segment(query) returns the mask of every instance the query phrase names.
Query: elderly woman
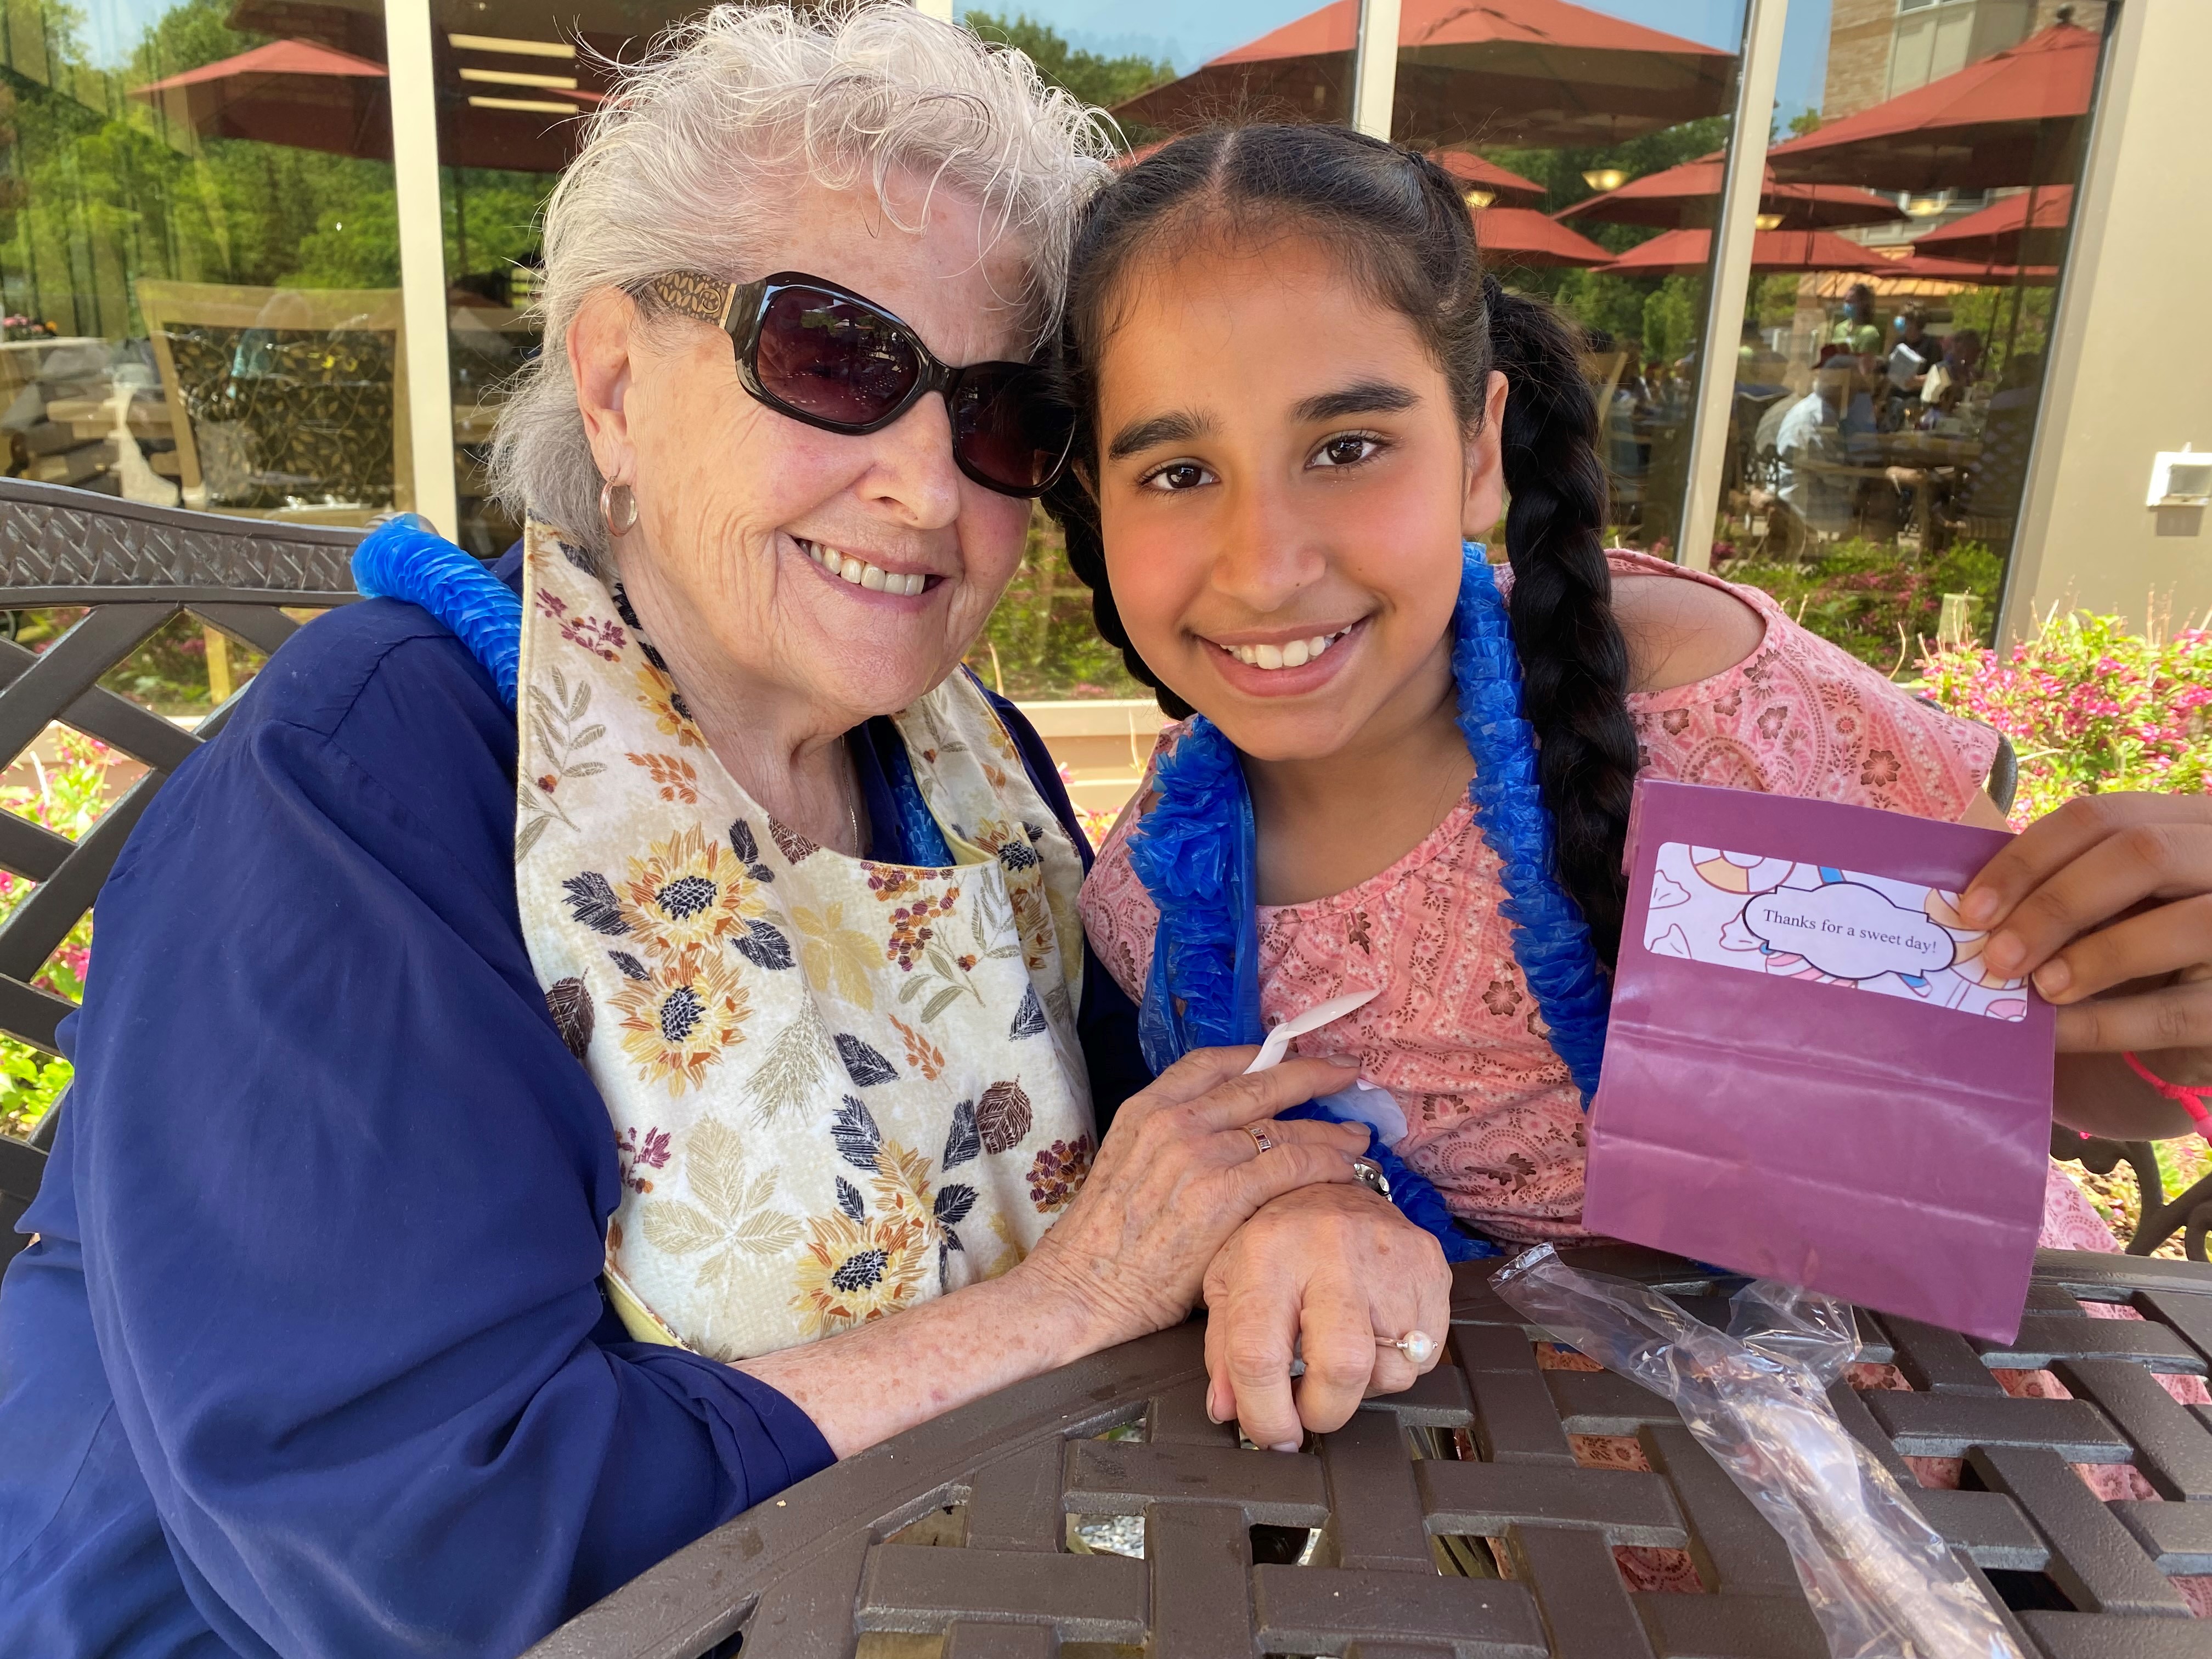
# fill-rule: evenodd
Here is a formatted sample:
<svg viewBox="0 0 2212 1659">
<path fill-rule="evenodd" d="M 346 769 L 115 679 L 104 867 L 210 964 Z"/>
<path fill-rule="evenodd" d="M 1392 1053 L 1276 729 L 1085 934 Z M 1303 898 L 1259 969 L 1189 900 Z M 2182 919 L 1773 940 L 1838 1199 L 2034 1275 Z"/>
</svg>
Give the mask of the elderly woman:
<svg viewBox="0 0 2212 1659">
<path fill-rule="evenodd" d="M 957 667 L 1020 558 L 1030 499 L 1059 467 L 1065 435 L 1018 365 L 1052 326 L 1073 215 L 1103 176 L 1103 139 L 1022 60 L 896 5 L 805 21 L 782 10 L 717 10 L 626 81 L 550 202 L 545 227 L 547 350 L 505 418 L 500 475 L 531 529 L 493 581 L 404 528 L 378 538 L 390 599 L 323 618 L 274 658 L 228 730 L 180 770 L 136 833 L 100 904 L 100 970 L 72 1036 L 80 1079 L 0 1308 L 0 1650 L 32 1655 L 508 1653 L 702 1533 L 830 1462 L 1002 1385 L 1181 1319 L 1205 1295 L 1217 1389 L 1263 1445 L 1343 1421 L 1364 1389 L 1404 1388 L 1446 1313 L 1437 1247 L 1352 1177 L 1364 1133 L 1272 1115 L 1349 1080 L 1322 1060 L 1239 1078 L 1248 1052 L 1198 1054 L 1152 1084 L 1135 1061 L 1130 1009 L 1085 955 L 1072 901 L 1088 853 L 1035 733 Z M 1294 1402 L 1280 1359 L 1293 1328 L 1310 1366 Z"/>
</svg>

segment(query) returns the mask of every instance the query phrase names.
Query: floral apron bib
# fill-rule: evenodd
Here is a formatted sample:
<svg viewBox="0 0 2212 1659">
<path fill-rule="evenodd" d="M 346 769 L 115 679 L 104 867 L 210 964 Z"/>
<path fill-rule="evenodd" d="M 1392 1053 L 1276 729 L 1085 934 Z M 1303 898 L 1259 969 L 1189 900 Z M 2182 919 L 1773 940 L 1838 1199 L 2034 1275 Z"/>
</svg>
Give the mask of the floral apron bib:
<svg viewBox="0 0 2212 1659">
<path fill-rule="evenodd" d="M 961 672 L 896 717 L 921 794 L 956 859 L 949 869 L 876 864 L 817 846 L 769 817 L 716 761 L 618 585 L 611 591 L 553 529 L 532 525 L 526 537 L 516 860 L 521 918 L 532 959 L 563 1039 L 590 1071 L 611 1116 L 624 1188 L 607 1237 L 605 1282 L 632 1334 L 732 1361 L 809 1341 L 1005 1270 L 1025 1255 L 1088 1173 L 1093 1120 L 1073 1015 L 1080 991 L 1079 857 L 981 691 Z"/>
</svg>

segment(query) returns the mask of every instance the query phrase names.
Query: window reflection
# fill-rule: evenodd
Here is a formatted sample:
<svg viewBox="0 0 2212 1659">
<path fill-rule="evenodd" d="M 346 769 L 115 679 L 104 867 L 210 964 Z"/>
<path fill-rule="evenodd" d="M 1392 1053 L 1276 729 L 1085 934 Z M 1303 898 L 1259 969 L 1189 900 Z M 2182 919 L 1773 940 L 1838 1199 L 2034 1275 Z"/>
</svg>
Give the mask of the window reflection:
<svg viewBox="0 0 2212 1659">
<path fill-rule="evenodd" d="M 1910 670 L 1925 645 L 1989 641 L 2014 536 L 2040 402 L 2053 301 L 2097 79 L 2105 8 L 1948 0 L 1875 8 L 1850 0 L 1792 0 L 1765 210 L 1806 191 L 1878 204 L 1878 213 L 1835 226 L 1844 246 L 1807 270 L 1755 267 L 1739 347 L 1735 398 L 1713 555 L 1716 568 L 1773 591 L 1806 623 L 1889 672 Z"/>
<path fill-rule="evenodd" d="M 255 0 L 190 0 L 164 8 L 105 0 L 75 7 L 7 0 L 0 44 L 0 416 L 10 473 L 149 502 L 349 524 L 410 501 L 398 325 L 398 265 L 380 12 Z"/>
</svg>

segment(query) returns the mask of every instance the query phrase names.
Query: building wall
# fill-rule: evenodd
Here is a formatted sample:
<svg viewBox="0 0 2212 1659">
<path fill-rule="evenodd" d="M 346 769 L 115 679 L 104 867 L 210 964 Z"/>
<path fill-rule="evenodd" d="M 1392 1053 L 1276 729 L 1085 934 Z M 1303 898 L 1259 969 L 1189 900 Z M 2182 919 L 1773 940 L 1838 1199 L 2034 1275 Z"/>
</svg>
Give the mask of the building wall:
<svg viewBox="0 0 2212 1659">
<path fill-rule="evenodd" d="M 2106 0 L 1954 0 L 1900 14 L 1898 0 L 1833 0 L 1823 118 L 1832 122 L 1996 52 L 2055 22 L 2063 10 L 2080 27 L 2101 29 Z"/>
<path fill-rule="evenodd" d="M 2158 609 L 2179 621 L 2212 610 L 2212 538 L 2201 508 L 2151 508 L 2144 505 L 2154 453 L 2191 447 L 2212 451 L 2212 328 L 2204 313 L 2205 273 L 2212 268 L 2212 215 L 2203 206 L 2212 183 L 2212 102 L 2203 94 L 2202 65 L 2212 61 L 2212 6 L 2196 0 L 2130 0 L 2123 9 L 2091 150 L 2081 218 L 2056 321 L 2050 386 L 2005 605 L 2005 630 L 2015 638 L 2055 605 L 2119 613 L 2141 628 Z"/>
<path fill-rule="evenodd" d="M 1824 100 L 1820 113 L 1824 121 L 1832 121 L 1881 101 L 1887 95 L 1889 56 L 1897 10 L 1896 0 L 1833 0 Z"/>
</svg>

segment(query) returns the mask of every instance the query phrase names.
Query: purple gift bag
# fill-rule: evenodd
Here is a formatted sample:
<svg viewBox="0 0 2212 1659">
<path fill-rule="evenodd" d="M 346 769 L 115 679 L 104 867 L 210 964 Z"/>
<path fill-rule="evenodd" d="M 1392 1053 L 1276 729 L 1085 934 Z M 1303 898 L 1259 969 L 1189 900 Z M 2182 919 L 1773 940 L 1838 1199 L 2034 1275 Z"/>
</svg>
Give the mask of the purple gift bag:
<svg viewBox="0 0 2212 1659">
<path fill-rule="evenodd" d="M 1601 1083 L 1590 1116 L 1584 1224 L 1593 1231 L 2002 1342 L 2017 1335 L 2043 1210 L 2053 1085 L 2054 1011 L 2024 982 L 1995 978 L 1980 963 L 1981 935 L 1958 922 L 1956 897 L 2008 836 L 1869 809 L 1742 791 L 1648 781 L 1638 783 L 1630 836 L 1632 883 Z"/>
</svg>

